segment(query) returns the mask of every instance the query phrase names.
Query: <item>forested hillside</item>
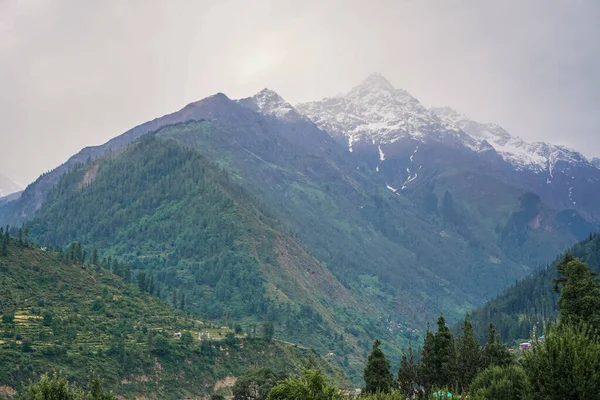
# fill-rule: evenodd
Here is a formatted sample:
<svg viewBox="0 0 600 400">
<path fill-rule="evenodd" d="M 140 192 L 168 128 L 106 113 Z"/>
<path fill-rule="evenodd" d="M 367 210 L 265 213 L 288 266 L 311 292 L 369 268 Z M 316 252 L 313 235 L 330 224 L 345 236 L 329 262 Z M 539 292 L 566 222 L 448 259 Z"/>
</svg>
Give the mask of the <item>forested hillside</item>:
<svg viewBox="0 0 600 400">
<path fill-rule="evenodd" d="M 93 253 L 88 251 L 88 262 L 81 262 L 85 251 L 76 243 L 64 251 L 56 252 L 49 249 L 40 249 L 27 241 L 24 234 L 8 239 L 3 228 L 1 237 L 0 268 L 0 313 L 2 317 L 0 325 L 0 395 L 19 389 L 19 384 L 49 372 L 61 370 L 71 382 L 85 387 L 94 375 L 103 379 L 106 387 L 116 393 L 131 397 L 150 394 L 155 398 L 176 399 L 213 392 L 223 386 L 223 379 L 242 375 L 259 365 L 289 374 L 312 362 L 327 370 L 330 378 L 343 385 L 345 381 L 340 371 L 332 368 L 316 353 L 272 340 L 260 326 L 253 330 L 244 325 L 242 332 L 197 318 L 167 305 L 158 298 L 140 290 L 140 283 L 129 284 L 106 268 L 108 261 L 92 263 Z M 113 261 L 112 269 L 127 269 L 122 265 L 116 268 Z"/>
<path fill-rule="evenodd" d="M 385 332 L 386 326 L 379 315 L 368 313 L 372 306 L 359 304 L 328 270 L 293 239 L 277 230 L 278 224 L 261 207 L 260 203 L 232 181 L 225 172 L 192 150 L 184 148 L 174 141 L 150 135 L 119 153 L 90 164 L 80 165 L 64 176 L 29 227 L 33 238 L 46 246 L 64 245 L 76 240 L 88 248 L 98 249 L 101 255 L 132 265 L 134 277 L 152 278 L 156 284 L 152 287 L 147 285 L 143 288 L 176 307 L 209 319 L 253 325 L 265 321 L 274 322 L 277 336 L 325 352 L 336 352 L 334 360 L 352 370 L 363 355 L 359 341 L 370 342 L 372 337 Z"/>
<path fill-rule="evenodd" d="M 510 343 L 517 339 L 526 339 L 530 337 L 535 327 L 539 335 L 543 332 L 548 323 L 556 321 L 558 314 L 558 307 L 557 302 L 559 295 L 554 289 L 553 280 L 559 277 L 555 266 L 562 259 L 562 255 L 551 265 L 518 282 L 481 308 L 474 311 L 472 315 L 473 323 L 480 337 L 486 334 L 487 324 L 491 321 L 497 326 L 504 342 Z M 573 246 L 568 252 L 586 263 L 596 273 L 600 273 L 600 236 L 594 233 L 588 239 Z"/>
</svg>

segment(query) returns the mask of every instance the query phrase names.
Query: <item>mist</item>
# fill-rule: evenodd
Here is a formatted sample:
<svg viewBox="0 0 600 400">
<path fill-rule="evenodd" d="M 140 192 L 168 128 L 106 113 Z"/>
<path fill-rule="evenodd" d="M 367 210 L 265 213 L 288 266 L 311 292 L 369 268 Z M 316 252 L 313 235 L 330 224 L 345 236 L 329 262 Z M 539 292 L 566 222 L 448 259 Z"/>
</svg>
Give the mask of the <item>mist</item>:
<svg viewBox="0 0 600 400">
<path fill-rule="evenodd" d="M 176 110 L 193 101 L 221 91 L 232 98 L 246 97 L 268 86 L 293 104 L 347 92 L 372 72 L 382 73 L 394 86 L 406 89 L 427 106 L 449 106 L 478 121 L 499 123 L 512 134 L 533 141 L 547 141 L 572 147 L 589 157 L 600 156 L 600 41 L 600 3 L 593 1 L 450 1 L 271 1 L 191 1 L 97 2 L 38 0 L 0 3 L 0 172 L 26 185 L 41 173 L 55 167 L 85 146 L 100 144 L 138 124 Z"/>
</svg>

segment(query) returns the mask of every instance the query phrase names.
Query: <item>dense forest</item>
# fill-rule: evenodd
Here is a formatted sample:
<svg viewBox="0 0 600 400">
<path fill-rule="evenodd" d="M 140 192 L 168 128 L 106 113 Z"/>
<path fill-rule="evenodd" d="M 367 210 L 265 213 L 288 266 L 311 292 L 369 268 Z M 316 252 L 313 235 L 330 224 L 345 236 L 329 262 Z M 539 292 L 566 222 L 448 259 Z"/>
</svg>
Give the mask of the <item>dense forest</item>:
<svg viewBox="0 0 600 400">
<path fill-rule="evenodd" d="M 558 294 L 554 289 L 553 279 L 557 279 L 558 273 L 556 266 L 561 262 L 562 256 L 551 265 L 518 282 L 481 308 L 474 311 L 472 315 L 472 320 L 479 337 L 483 341 L 488 323 L 492 321 L 497 327 L 504 341 L 512 344 L 521 339 L 528 339 L 534 331 L 543 332 L 548 325 L 556 321 L 558 314 Z M 586 262 L 593 272 L 600 273 L 600 236 L 596 234 L 591 234 L 588 239 L 577 244 L 570 249 L 568 253 Z"/>
<path fill-rule="evenodd" d="M 144 291 L 134 275 L 131 283 L 109 271 L 107 263 L 95 260 L 94 251 L 87 251 L 76 243 L 58 251 L 38 247 L 28 240 L 26 230 L 17 230 L 12 237 L 2 227 L 0 238 L 0 315 L 0 397 L 21 389 L 20 384 L 54 371 L 62 371 L 64 378 L 84 389 L 90 389 L 92 378 L 101 378 L 106 389 L 128 397 L 143 395 L 166 399 L 173 399 L 230 389 L 224 383 L 232 376 L 240 376 L 259 365 L 289 374 L 311 363 L 325 370 L 329 378 L 343 385 L 348 384 L 340 370 L 333 368 L 315 352 L 273 339 L 273 326 L 268 322 L 252 325 L 214 323 L 193 316 Z M 121 272 L 129 269 L 122 264 L 113 263 L 111 268 L 118 266 Z"/>
</svg>

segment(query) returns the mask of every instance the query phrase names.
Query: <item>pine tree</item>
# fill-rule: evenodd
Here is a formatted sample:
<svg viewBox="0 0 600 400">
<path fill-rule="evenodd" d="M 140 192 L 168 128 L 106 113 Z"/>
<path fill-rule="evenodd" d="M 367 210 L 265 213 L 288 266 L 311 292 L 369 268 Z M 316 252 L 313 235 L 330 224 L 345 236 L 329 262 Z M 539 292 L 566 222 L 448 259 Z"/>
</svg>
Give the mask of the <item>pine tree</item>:
<svg viewBox="0 0 600 400">
<path fill-rule="evenodd" d="M 473 327 L 471 323 L 469 314 L 467 314 L 463 323 L 462 334 L 458 336 L 456 342 L 457 364 L 457 378 L 459 386 L 463 392 L 467 391 L 470 384 L 480 370 L 481 364 L 481 348 L 478 341 L 475 339 Z"/>
<path fill-rule="evenodd" d="M 560 308 L 559 317 L 561 323 L 567 323 L 578 324 L 582 322 L 592 325 L 595 329 L 600 329 L 600 287 L 594 275 L 586 264 L 575 258 L 569 253 L 564 258 L 562 262 L 558 264 L 557 269 L 561 277 L 555 280 L 555 290 L 561 294 L 558 303 Z"/>
<path fill-rule="evenodd" d="M 507 348 L 501 342 L 493 323 L 489 324 L 487 341 L 482 351 L 482 363 L 484 368 L 492 366 L 505 366 L 512 363 L 512 358 Z"/>
<path fill-rule="evenodd" d="M 393 376 L 391 370 L 390 362 L 380 348 L 381 343 L 379 340 L 375 340 L 372 350 L 368 357 L 366 366 L 364 370 L 365 392 L 368 393 L 374 393 L 381 392 L 388 393 L 391 391 L 393 384 Z"/>
<path fill-rule="evenodd" d="M 402 357 L 400 365 L 398 372 L 398 377 L 397 382 L 400 390 L 404 395 L 409 396 L 413 394 L 414 390 L 414 384 L 418 382 L 418 378 L 417 374 L 418 370 L 411 344 L 410 346 L 409 344 L 408 355 L 404 349 L 402 351 Z"/>
<path fill-rule="evenodd" d="M 420 371 L 419 372 L 420 382 L 424 387 L 429 388 L 434 385 L 436 375 L 435 362 L 435 343 L 434 345 L 435 338 L 428 325 L 421 355 Z"/>
<path fill-rule="evenodd" d="M 442 314 L 439 317 L 437 322 L 438 330 L 434 336 L 434 346 L 437 359 L 436 366 L 436 378 L 434 382 L 437 387 L 449 387 L 454 386 L 456 375 L 456 355 L 454 338 L 448 326 L 446 326 L 445 320 Z"/>
</svg>

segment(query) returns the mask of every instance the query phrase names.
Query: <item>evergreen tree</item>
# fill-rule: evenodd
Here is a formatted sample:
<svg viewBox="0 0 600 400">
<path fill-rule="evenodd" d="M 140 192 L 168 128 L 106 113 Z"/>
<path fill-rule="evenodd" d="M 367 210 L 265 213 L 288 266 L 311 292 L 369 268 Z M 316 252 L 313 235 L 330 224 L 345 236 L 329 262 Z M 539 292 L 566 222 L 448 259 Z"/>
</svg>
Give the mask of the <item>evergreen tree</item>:
<svg viewBox="0 0 600 400">
<path fill-rule="evenodd" d="M 435 367 L 436 367 L 434 383 L 438 388 L 445 387 L 450 387 L 455 384 L 456 370 L 456 356 L 454 338 L 451 331 L 445 322 L 443 315 L 440 315 L 437 322 L 438 330 L 434 336 L 434 345 L 436 360 Z"/>
<path fill-rule="evenodd" d="M 532 387 L 533 399 L 597 399 L 600 393 L 600 338 L 593 328 L 584 324 L 573 326 L 562 322 L 560 325 L 552 328 L 546 336 L 544 343 L 535 346 L 525 354 L 524 367 Z"/>
<path fill-rule="evenodd" d="M 501 342 L 493 323 L 490 322 L 488 332 L 487 341 L 482 351 L 482 363 L 485 368 L 492 366 L 505 366 L 512 363 L 512 358 L 510 353 L 506 347 Z"/>
<path fill-rule="evenodd" d="M 582 322 L 592 325 L 595 329 L 600 329 L 600 287 L 595 277 L 586 264 L 575 258 L 570 254 L 567 254 L 563 260 L 556 268 L 561 276 L 555 280 L 555 290 L 561 294 L 558 303 L 560 308 L 559 317 L 560 321 L 566 323 L 578 324 Z"/>
<path fill-rule="evenodd" d="M 418 368 L 411 345 L 409 345 L 408 354 L 406 352 L 403 348 L 402 353 L 402 357 L 400 365 L 398 372 L 398 377 L 397 382 L 400 390 L 404 395 L 409 396 L 414 393 L 414 386 L 418 381 Z"/>
<path fill-rule="evenodd" d="M 379 340 L 375 340 L 372 350 L 368 357 L 366 366 L 364 370 L 365 392 L 368 393 L 374 393 L 381 392 L 388 393 L 391 391 L 393 384 L 393 376 L 391 370 L 390 362 L 380 348 L 381 343 Z"/>
<path fill-rule="evenodd" d="M 420 382 L 424 387 L 429 388 L 434 385 L 434 382 L 436 378 L 435 357 L 435 338 L 428 325 L 421 355 L 420 370 L 419 374 Z"/>
<path fill-rule="evenodd" d="M 463 392 L 466 392 L 470 383 L 475 377 L 479 371 L 481 366 L 481 349 L 478 341 L 475 339 L 473 326 L 470 321 L 469 314 L 467 314 L 464 320 L 462 330 L 462 334 L 458 336 L 456 342 L 457 364 L 457 378 L 459 386 Z"/>
</svg>

